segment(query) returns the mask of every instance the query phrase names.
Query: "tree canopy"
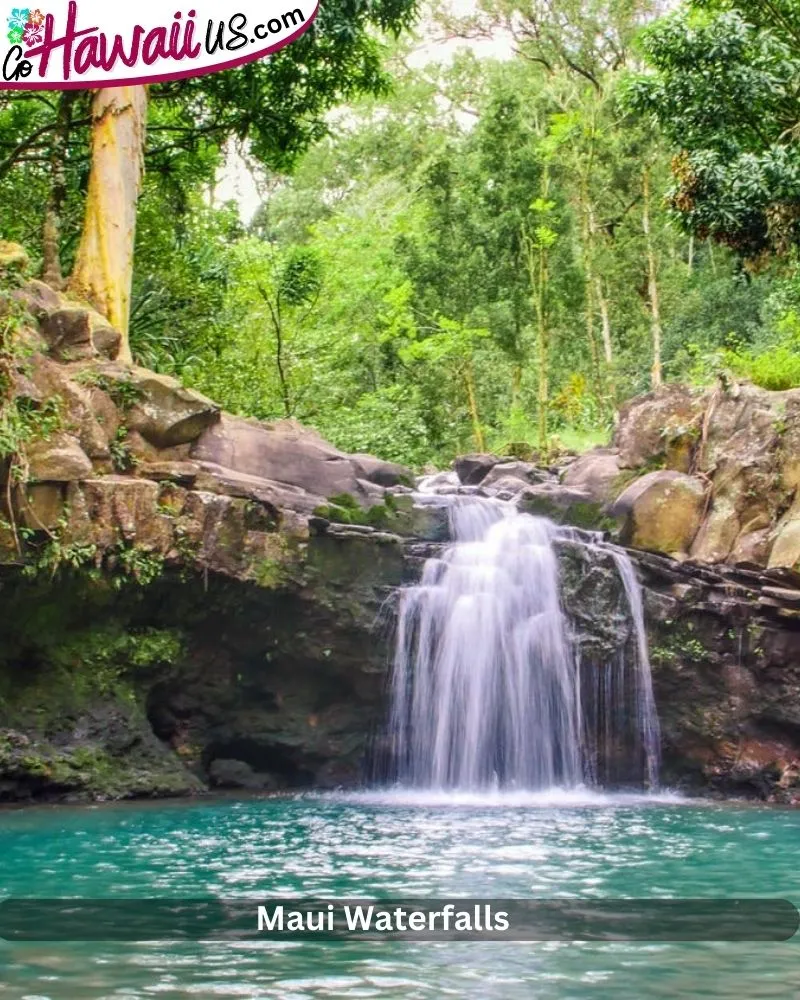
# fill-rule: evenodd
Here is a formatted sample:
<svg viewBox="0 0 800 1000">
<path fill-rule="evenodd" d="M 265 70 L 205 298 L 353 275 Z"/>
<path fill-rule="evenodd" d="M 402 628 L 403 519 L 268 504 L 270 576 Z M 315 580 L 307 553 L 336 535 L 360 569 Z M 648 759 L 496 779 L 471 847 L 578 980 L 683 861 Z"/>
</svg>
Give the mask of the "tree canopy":
<svg viewBox="0 0 800 1000">
<path fill-rule="evenodd" d="M 800 92 L 796 83 L 800 75 L 800 4 L 795 0 L 693 0 L 648 28 L 642 36 L 642 49 L 654 72 L 632 81 L 630 92 L 633 105 L 651 115 L 677 152 L 673 161 L 674 182 L 669 196 L 671 205 L 685 228 L 703 239 L 710 236 L 753 262 L 764 254 L 785 253 L 800 241 Z"/>
<path fill-rule="evenodd" d="M 234 412 L 268 419 L 287 416 L 307 422 L 345 449 L 374 452 L 422 467 L 476 447 L 525 456 L 607 440 L 620 401 L 671 380 L 702 384 L 732 372 L 774 389 L 800 385 L 800 281 L 797 276 L 797 3 L 694 0 L 664 14 L 656 0 L 486 0 L 469 18 L 429 11 L 426 31 L 468 41 L 505 31 L 513 50 L 504 60 L 481 59 L 465 47 L 448 60 L 420 65 L 407 26 L 415 12 L 409 3 L 362 6 L 326 3 L 313 32 L 267 61 L 212 77 L 152 88 L 147 113 L 146 166 L 137 207 L 129 340 L 134 359 L 194 385 Z M 54 242 L 66 271 L 76 256 L 89 183 L 89 147 L 99 117 L 85 95 L 0 96 L 0 155 L 15 161 L 0 173 L 3 236 L 25 242 L 51 268 Z M 261 204 L 252 220 L 218 199 L 214 185 L 232 139 L 258 180 Z"/>
</svg>

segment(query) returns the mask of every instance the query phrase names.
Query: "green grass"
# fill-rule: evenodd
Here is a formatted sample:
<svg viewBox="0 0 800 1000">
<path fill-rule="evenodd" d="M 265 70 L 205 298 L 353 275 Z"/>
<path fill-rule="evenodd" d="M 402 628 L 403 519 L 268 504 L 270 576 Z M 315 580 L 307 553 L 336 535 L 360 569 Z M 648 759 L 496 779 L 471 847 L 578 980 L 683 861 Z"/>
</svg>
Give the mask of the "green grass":
<svg viewBox="0 0 800 1000">
<path fill-rule="evenodd" d="M 610 433 L 605 428 L 594 428 L 590 429 L 563 427 L 558 432 L 551 436 L 551 441 L 556 441 L 566 450 L 581 453 L 589 450 L 595 447 L 608 445 L 610 440 Z"/>
</svg>

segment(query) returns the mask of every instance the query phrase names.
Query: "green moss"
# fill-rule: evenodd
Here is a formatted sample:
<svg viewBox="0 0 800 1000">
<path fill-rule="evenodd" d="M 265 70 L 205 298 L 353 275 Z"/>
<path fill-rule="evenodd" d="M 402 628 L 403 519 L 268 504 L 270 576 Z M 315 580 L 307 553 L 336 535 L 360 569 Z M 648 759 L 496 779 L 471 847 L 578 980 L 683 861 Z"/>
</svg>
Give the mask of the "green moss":
<svg viewBox="0 0 800 1000">
<path fill-rule="evenodd" d="M 268 589 L 276 589 L 286 582 L 286 574 L 284 565 L 280 560 L 266 557 L 257 562 L 253 568 L 253 576 L 257 584 L 262 587 Z"/>
<path fill-rule="evenodd" d="M 355 497 L 349 494 L 338 494 L 328 498 L 328 503 L 317 507 L 314 511 L 315 515 L 335 523 L 371 526 L 380 529 L 392 529 L 398 514 L 398 507 L 394 497 L 390 493 L 386 495 L 382 503 L 375 504 L 367 508 L 363 508 Z"/>
<path fill-rule="evenodd" d="M 357 514 L 361 512 L 361 507 L 357 500 L 353 495 L 346 493 L 333 495 L 328 498 L 330 504 L 353 512 Z"/>
<path fill-rule="evenodd" d="M 704 644 L 695 633 L 695 627 L 691 620 L 680 624 L 671 622 L 664 623 L 670 631 L 662 631 L 658 643 L 654 644 L 651 650 L 651 656 L 654 663 L 672 664 L 683 663 L 699 664 L 709 660 L 709 653 Z"/>
<path fill-rule="evenodd" d="M 74 376 L 75 381 L 85 385 L 94 386 L 107 393 L 118 407 L 124 411 L 131 409 L 134 405 L 143 399 L 145 395 L 144 391 L 129 378 L 114 378 L 90 368 L 85 368 Z"/>
</svg>

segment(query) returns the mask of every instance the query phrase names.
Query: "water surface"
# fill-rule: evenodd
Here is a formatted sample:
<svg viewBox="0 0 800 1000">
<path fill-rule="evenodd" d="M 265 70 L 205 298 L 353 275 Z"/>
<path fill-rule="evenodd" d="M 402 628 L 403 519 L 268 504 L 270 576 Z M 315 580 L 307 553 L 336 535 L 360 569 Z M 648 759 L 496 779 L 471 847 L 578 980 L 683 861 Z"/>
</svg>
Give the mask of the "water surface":
<svg viewBox="0 0 800 1000">
<path fill-rule="evenodd" d="M 34 808 L 0 813 L 0 894 L 23 896 L 302 896 L 337 897 L 658 897 L 781 896 L 800 901 L 797 849 L 800 844 L 800 815 L 793 811 L 733 805 L 695 805 L 669 799 L 610 798 L 594 793 L 464 795 L 414 792 L 86 808 Z M 636 1000 L 687 997 L 721 1000 L 796 1000 L 800 995 L 800 948 L 797 937 L 788 943 L 762 944 L 557 943 L 349 941 L 331 943 L 263 942 L 0 944 L 1 1000 L 99 1000 L 105 998 L 389 998 L 469 997 L 484 1000 Z"/>
</svg>

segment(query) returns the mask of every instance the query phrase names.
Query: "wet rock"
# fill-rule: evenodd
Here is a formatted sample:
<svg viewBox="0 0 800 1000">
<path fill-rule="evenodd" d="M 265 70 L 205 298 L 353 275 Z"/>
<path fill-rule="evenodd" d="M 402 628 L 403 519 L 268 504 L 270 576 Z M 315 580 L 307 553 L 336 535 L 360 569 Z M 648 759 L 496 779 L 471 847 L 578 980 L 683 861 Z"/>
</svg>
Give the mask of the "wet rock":
<svg viewBox="0 0 800 1000">
<path fill-rule="evenodd" d="M 452 471 L 444 471 L 423 476 L 419 481 L 419 487 L 426 492 L 439 492 L 445 490 L 457 491 L 460 486 L 460 481 L 456 472 Z"/>
<path fill-rule="evenodd" d="M 271 775 L 256 773 L 250 765 L 243 761 L 232 759 L 216 759 L 209 765 L 209 776 L 210 782 L 213 787 L 228 789 L 261 790 L 275 790 L 279 785 Z"/>
<path fill-rule="evenodd" d="M 458 457 L 454 463 L 454 469 L 460 482 L 464 485 L 479 485 L 494 466 L 503 461 L 499 457 L 489 454 L 472 454 Z"/>
<path fill-rule="evenodd" d="M 505 486 L 501 487 L 499 483 L 507 481 L 518 481 L 524 486 L 552 481 L 553 477 L 548 471 L 526 462 L 514 461 L 516 462 L 500 462 L 492 467 L 481 480 L 480 484 L 484 489 L 495 488 L 509 488 Z"/>
<path fill-rule="evenodd" d="M 481 494 L 491 496 L 503 500 L 511 500 L 516 498 L 525 490 L 529 487 L 528 481 L 511 475 L 496 477 L 491 484 L 486 484 L 486 479 L 480 487 Z"/>
<path fill-rule="evenodd" d="M 406 467 L 400 464 L 381 460 L 369 455 L 359 453 L 350 456 L 360 478 L 364 479 L 381 487 L 392 487 L 400 485 L 410 485 L 413 480 L 412 472 Z"/>
<path fill-rule="evenodd" d="M 605 530 L 612 525 L 605 513 L 604 506 L 593 501 L 588 492 L 564 486 L 557 483 L 544 483 L 534 486 L 527 486 L 519 496 L 518 505 L 520 510 L 532 514 L 549 518 L 559 524 L 566 524 L 585 529 Z"/>
</svg>

